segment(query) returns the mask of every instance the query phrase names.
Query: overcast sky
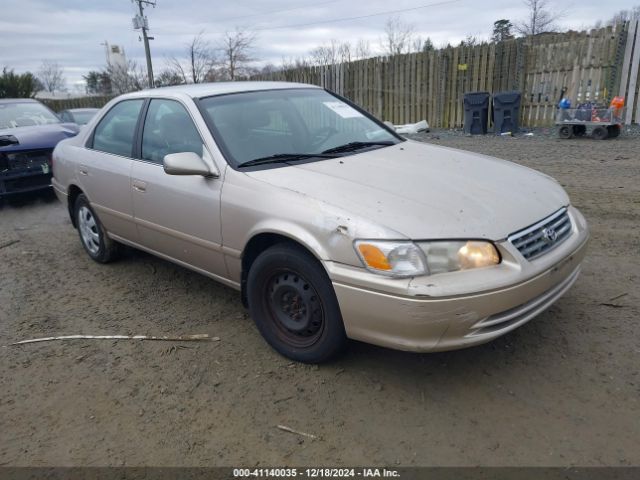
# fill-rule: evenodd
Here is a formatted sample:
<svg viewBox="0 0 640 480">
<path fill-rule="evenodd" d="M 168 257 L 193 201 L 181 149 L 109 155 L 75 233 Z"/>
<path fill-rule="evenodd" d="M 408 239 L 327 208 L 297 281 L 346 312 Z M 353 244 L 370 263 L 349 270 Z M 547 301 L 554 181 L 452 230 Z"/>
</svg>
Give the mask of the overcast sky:
<svg viewBox="0 0 640 480">
<path fill-rule="evenodd" d="M 398 14 L 403 21 L 413 23 L 418 34 L 432 39 L 436 46 L 449 43 L 455 44 L 468 35 L 489 37 L 494 20 L 505 18 L 515 21 L 526 16 L 526 7 L 518 0 L 461 0 L 445 4 L 440 0 L 233 0 L 157 0 L 157 6 L 147 10 L 152 36 L 151 48 L 155 71 L 161 71 L 168 56 L 179 55 L 185 44 L 194 34 L 203 31 L 214 47 L 221 32 L 239 26 L 257 29 L 258 37 L 254 57 L 264 62 L 280 63 L 283 57 L 291 58 L 307 54 L 310 49 L 331 39 L 356 41 L 360 38 L 368 40 L 375 51 L 390 11 L 432 5 Z M 144 49 L 131 22 L 136 6 L 129 0 L 0 0 L 0 67 L 7 66 L 21 72 L 28 70 L 36 72 L 43 59 L 55 60 L 64 68 L 70 92 L 86 72 L 103 68 L 105 63 L 104 41 L 123 46 L 128 58 L 144 65 Z M 570 0 L 566 1 L 548 0 L 566 13 L 559 23 L 564 28 L 580 28 L 611 17 L 614 12 L 637 5 L 640 0 Z M 342 18 L 385 13 L 357 20 L 337 21 Z M 329 20 L 333 22 L 307 26 L 298 25 Z M 294 28 L 274 28 L 296 24 Z"/>
</svg>

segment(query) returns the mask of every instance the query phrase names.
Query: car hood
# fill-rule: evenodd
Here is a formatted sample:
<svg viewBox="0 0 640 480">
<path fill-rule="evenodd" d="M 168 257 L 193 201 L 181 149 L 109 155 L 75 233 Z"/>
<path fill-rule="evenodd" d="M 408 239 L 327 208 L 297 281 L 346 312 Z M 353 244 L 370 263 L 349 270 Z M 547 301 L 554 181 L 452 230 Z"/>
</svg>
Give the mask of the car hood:
<svg viewBox="0 0 640 480">
<path fill-rule="evenodd" d="M 452 238 L 485 238 L 499 241 L 512 233 L 536 222 L 569 204 L 568 196 L 559 184 L 549 176 L 507 161 L 469 152 L 411 141 L 342 158 L 249 172 L 250 176 L 278 187 L 288 189 L 338 207 L 416 240 Z"/>
<path fill-rule="evenodd" d="M 37 149 L 54 148 L 59 141 L 77 135 L 79 130 L 78 126 L 72 123 L 62 123 L 56 124 L 0 129 L 0 137 L 7 136 L 15 137 L 19 143 L 5 146 L 0 146 L 0 151 L 4 152 L 31 149 Z"/>
</svg>

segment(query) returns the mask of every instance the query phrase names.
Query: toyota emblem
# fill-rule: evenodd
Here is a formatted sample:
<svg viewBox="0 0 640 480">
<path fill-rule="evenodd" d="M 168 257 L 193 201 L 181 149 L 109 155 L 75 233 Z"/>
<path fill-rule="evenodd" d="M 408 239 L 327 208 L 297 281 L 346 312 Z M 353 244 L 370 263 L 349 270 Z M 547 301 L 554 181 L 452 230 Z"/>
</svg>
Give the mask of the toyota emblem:
<svg viewBox="0 0 640 480">
<path fill-rule="evenodd" d="M 551 244 L 555 242 L 558 238 L 558 234 L 556 230 L 552 228 L 546 228 L 542 230 L 542 237 L 547 244 Z"/>
</svg>

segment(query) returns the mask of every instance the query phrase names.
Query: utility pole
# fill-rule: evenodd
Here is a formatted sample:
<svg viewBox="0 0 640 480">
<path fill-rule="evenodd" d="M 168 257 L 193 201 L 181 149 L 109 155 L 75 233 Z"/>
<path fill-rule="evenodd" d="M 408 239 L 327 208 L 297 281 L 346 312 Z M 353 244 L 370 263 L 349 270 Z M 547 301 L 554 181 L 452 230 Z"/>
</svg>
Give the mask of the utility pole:
<svg viewBox="0 0 640 480">
<path fill-rule="evenodd" d="M 150 51 L 149 40 L 154 38 L 148 36 L 147 32 L 149 28 L 147 19 L 144 15 L 144 9 L 143 4 L 155 7 L 155 0 L 131 0 L 138 4 L 139 14 L 133 19 L 134 29 L 141 29 L 145 48 L 146 59 L 149 88 L 154 88 L 154 81 L 152 64 Z"/>
</svg>

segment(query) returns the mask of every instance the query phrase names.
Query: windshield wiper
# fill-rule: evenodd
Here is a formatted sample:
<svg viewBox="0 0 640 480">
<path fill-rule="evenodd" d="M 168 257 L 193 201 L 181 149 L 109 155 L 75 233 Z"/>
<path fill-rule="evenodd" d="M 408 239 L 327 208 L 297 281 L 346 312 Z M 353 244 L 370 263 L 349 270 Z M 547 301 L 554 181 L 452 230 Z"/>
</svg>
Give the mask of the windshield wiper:
<svg viewBox="0 0 640 480">
<path fill-rule="evenodd" d="M 277 163 L 285 163 L 289 161 L 299 160 L 313 158 L 337 158 L 337 155 L 330 155 L 325 152 L 316 154 L 306 153 L 281 153 L 254 159 L 241 163 L 236 167 L 241 168 L 266 164 Z"/>
<path fill-rule="evenodd" d="M 396 143 L 392 141 L 377 141 L 369 142 L 357 141 L 345 144 L 328 149 L 322 152 L 323 154 L 336 153 L 340 153 L 354 151 L 364 148 L 372 146 L 390 146 Z"/>
</svg>

